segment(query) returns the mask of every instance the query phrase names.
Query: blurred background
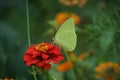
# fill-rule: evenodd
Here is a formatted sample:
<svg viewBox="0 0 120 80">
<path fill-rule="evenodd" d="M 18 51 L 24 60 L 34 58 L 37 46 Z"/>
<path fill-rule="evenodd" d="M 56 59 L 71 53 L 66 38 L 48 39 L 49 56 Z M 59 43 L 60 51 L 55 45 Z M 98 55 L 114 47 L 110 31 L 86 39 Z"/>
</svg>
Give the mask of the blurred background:
<svg viewBox="0 0 120 80">
<path fill-rule="evenodd" d="M 52 38 L 59 27 L 65 20 L 69 18 L 73 18 L 75 22 L 75 26 L 77 35 L 78 36 L 76 49 L 70 54 L 72 54 L 71 59 L 75 56 L 79 56 L 77 61 L 79 66 L 80 70 L 75 70 L 77 80 L 120 80 L 120 46 L 120 0 L 29 0 L 29 6 L 30 28 L 31 44 L 39 43 L 43 41 L 52 42 Z M 0 0 L 0 79 L 3 80 L 9 80 L 7 79 L 14 80 L 33 80 L 33 79 L 32 75 L 28 73 L 28 67 L 26 67 L 23 61 L 23 56 L 28 47 L 27 34 L 26 10 L 26 1 L 24 0 Z M 51 69 L 51 73 L 56 77 L 56 80 L 72 80 L 69 75 L 69 71 L 70 65 L 62 64 L 62 63 L 57 65 L 53 65 L 53 69 Z M 41 78 L 38 80 L 43 80 L 45 79 L 41 76 L 37 76 Z M 90 58 L 85 55 L 89 55 L 90 53 Z M 79 76 L 78 72 L 82 72 Z M 82 79 L 84 75 L 86 78 Z M 73 69 L 76 66 L 72 66 Z M 62 65 L 62 69 L 60 66 Z M 96 74 L 99 73 L 101 74 Z"/>
</svg>

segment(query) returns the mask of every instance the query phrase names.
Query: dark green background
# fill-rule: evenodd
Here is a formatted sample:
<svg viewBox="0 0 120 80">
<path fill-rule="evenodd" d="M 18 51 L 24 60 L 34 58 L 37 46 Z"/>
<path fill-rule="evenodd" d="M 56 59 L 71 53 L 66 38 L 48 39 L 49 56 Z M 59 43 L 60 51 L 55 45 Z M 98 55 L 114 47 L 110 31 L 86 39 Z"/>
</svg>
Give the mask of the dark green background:
<svg viewBox="0 0 120 80">
<path fill-rule="evenodd" d="M 101 62 L 110 61 L 116 62 L 120 63 L 120 58 L 119 60 L 120 52 L 120 0 L 88 0 L 86 4 L 82 7 L 80 7 L 76 5 L 72 7 L 67 6 L 63 5 L 57 0 L 29 0 L 29 7 L 30 27 L 31 44 L 39 43 L 43 41 L 53 42 L 52 41 L 52 36 L 55 36 L 51 33 L 48 33 L 49 30 L 53 28 L 48 23 L 48 21 L 55 19 L 55 15 L 60 12 L 71 12 L 75 13 L 80 16 L 82 22 L 76 27 L 76 31 L 78 38 L 77 42 L 77 46 L 74 52 L 78 55 L 82 53 L 83 52 L 90 52 L 90 50 L 94 50 L 94 56 L 89 60 L 88 73 L 84 74 L 89 75 L 87 80 L 93 80 L 90 75 L 92 74 L 90 73 L 94 74 L 94 67 Z M 5 77 L 11 78 L 15 78 L 15 80 L 33 80 L 33 78 L 28 72 L 28 67 L 26 67 L 22 59 L 25 52 L 28 46 L 27 35 L 26 13 L 26 1 L 24 0 L 0 0 L 0 77 L 1 79 Z M 68 75 L 68 79 L 66 76 L 64 80 L 70 80 Z M 38 80 L 42 80 L 43 76 L 42 77 Z M 59 72 L 55 72 L 59 74 L 60 76 Z M 68 73 L 64 74 L 67 75 Z"/>
</svg>

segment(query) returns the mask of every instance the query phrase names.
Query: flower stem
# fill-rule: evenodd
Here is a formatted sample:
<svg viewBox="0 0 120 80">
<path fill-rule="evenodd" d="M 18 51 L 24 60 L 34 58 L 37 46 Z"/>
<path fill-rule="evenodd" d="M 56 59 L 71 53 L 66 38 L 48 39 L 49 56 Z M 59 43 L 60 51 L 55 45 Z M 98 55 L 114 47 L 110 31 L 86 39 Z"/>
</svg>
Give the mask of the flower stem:
<svg viewBox="0 0 120 80">
<path fill-rule="evenodd" d="M 30 32 L 29 19 L 29 13 L 28 0 L 26 0 L 26 14 L 27 26 L 27 30 L 28 42 L 28 46 L 32 45 L 31 44 L 30 37 Z M 37 80 L 35 68 L 36 67 L 32 66 L 33 74 L 34 80 Z"/>
<path fill-rule="evenodd" d="M 47 80 L 56 80 L 54 77 L 49 74 L 49 72 L 47 72 L 46 76 L 47 74 Z"/>
<path fill-rule="evenodd" d="M 80 74 L 82 78 L 82 80 L 87 80 L 87 79 L 81 69 L 78 68 L 78 65 L 76 68 L 78 72 L 79 76 Z"/>
<path fill-rule="evenodd" d="M 29 19 L 29 9 L 28 4 L 28 0 L 26 0 L 26 16 L 27 20 L 26 18 L 27 22 L 27 30 L 28 42 L 29 47 L 31 45 L 30 36 L 30 32 Z"/>
<path fill-rule="evenodd" d="M 71 73 L 73 80 L 77 80 L 77 79 L 74 72 L 73 68 L 70 68 Z M 67 52 L 64 50 L 65 55 L 67 59 L 67 61 L 71 62 L 69 61 L 71 61 Z"/>
<path fill-rule="evenodd" d="M 33 72 L 33 74 L 34 80 L 37 80 L 35 68 L 35 66 L 32 66 Z"/>
<path fill-rule="evenodd" d="M 50 79 L 48 71 L 46 75 L 47 75 L 47 80 L 51 80 Z"/>
</svg>

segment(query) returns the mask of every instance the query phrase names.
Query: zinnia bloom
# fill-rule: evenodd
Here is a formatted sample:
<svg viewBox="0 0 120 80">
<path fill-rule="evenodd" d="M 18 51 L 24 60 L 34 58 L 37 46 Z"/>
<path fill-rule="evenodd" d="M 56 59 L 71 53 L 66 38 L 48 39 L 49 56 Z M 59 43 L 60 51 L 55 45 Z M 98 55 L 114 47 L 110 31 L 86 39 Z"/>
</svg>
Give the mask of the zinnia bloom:
<svg viewBox="0 0 120 80">
<path fill-rule="evenodd" d="M 87 54 L 85 52 L 81 54 L 77 57 L 78 61 L 83 61 L 81 60 L 85 59 Z"/>
<path fill-rule="evenodd" d="M 92 50 L 88 53 L 84 52 L 77 57 L 78 61 L 81 61 L 85 59 L 86 58 L 90 58 L 94 55 L 94 51 Z"/>
<path fill-rule="evenodd" d="M 6 77 L 7 78 L 2 79 L 5 80 L 13 80 L 15 79 L 11 78 L 10 79 Z"/>
<path fill-rule="evenodd" d="M 72 68 L 74 64 L 71 62 L 64 62 L 60 64 L 57 68 L 58 71 L 62 72 L 67 71 L 71 68 Z"/>
<path fill-rule="evenodd" d="M 61 12 L 57 14 L 55 18 L 56 18 L 57 23 L 60 25 L 63 23 L 64 23 L 65 20 L 69 17 L 67 12 Z"/>
<path fill-rule="evenodd" d="M 5 78 L 2 80 L 9 80 L 9 78 Z"/>
<path fill-rule="evenodd" d="M 103 62 L 105 63 L 100 63 L 95 69 L 96 74 L 97 72 L 96 77 L 99 73 L 100 76 L 101 74 L 101 78 L 102 77 L 106 80 L 115 80 L 115 78 L 116 74 L 120 74 L 120 65 L 116 63 L 110 62 Z M 99 80 L 100 77 L 97 77 Z"/>
<path fill-rule="evenodd" d="M 59 0 L 59 2 L 65 5 L 70 6 L 76 5 L 78 2 L 77 0 Z"/>
<path fill-rule="evenodd" d="M 58 1 L 64 5 L 71 6 L 77 5 L 81 7 L 82 7 L 86 4 L 87 0 L 60 0 Z"/>
<path fill-rule="evenodd" d="M 42 68 L 46 70 L 49 70 L 51 67 L 50 62 L 54 62 L 52 63 L 56 64 L 60 61 L 64 59 L 64 56 L 61 54 L 60 49 L 59 47 L 52 44 L 46 43 L 42 42 L 44 43 L 38 44 L 36 44 L 29 47 L 27 51 L 26 51 L 24 56 L 23 59 L 26 65 L 29 66 L 34 65 L 38 67 L 38 68 Z"/>
<path fill-rule="evenodd" d="M 59 13 L 55 16 L 55 17 L 57 24 L 60 25 L 64 23 L 68 18 L 72 18 L 74 21 L 76 26 L 77 25 L 78 25 L 81 21 L 80 17 L 78 15 L 74 13 L 61 12 Z"/>
</svg>

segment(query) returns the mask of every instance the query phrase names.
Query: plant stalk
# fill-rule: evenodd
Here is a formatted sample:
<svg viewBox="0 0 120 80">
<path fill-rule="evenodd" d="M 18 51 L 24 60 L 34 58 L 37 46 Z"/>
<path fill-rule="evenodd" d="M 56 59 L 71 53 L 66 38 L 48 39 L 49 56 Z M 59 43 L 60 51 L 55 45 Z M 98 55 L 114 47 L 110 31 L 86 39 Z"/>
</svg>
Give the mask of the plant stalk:
<svg viewBox="0 0 120 80">
<path fill-rule="evenodd" d="M 77 79 L 74 72 L 73 68 L 70 68 L 71 75 L 73 79 L 73 80 L 77 80 Z M 69 61 L 71 61 L 67 52 L 64 50 L 65 55 L 67 59 L 67 61 L 71 62 Z"/>
<path fill-rule="evenodd" d="M 32 45 L 31 44 L 30 37 L 30 31 L 29 18 L 29 11 L 28 0 L 26 0 L 26 14 L 27 26 L 27 30 L 28 42 L 28 46 Z M 32 66 L 33 74 L 34 80 L 37 80 L 36 71 L 35 70 L 35 66 Z"/>
</svg>

